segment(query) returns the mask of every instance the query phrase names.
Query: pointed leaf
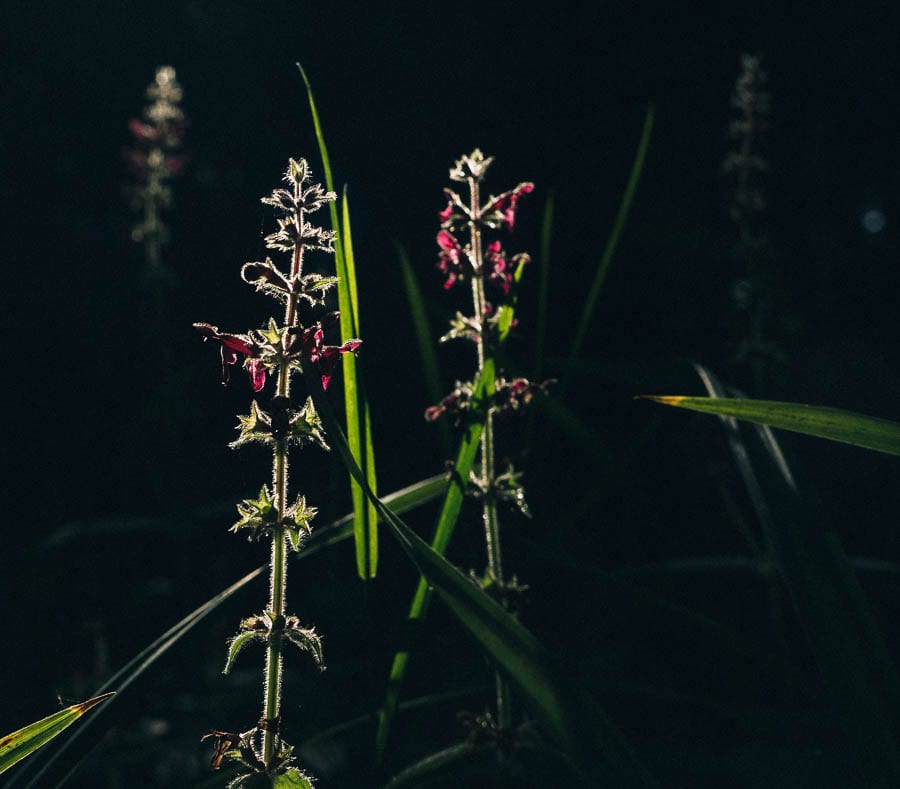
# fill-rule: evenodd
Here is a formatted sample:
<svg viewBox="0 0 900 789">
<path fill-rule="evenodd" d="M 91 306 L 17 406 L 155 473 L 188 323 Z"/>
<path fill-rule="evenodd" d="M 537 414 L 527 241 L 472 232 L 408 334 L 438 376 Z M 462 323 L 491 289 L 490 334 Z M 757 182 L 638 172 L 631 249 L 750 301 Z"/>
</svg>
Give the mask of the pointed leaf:
<svg viewBox="0 0 900 789">
<path fill-rule="evenodd" d="M 19 761 L 38 749 L 59 734 L 89 710 L 115 693 L 109 692 L 61 710 L 8 735 L 0 738 L 0 774 Z"/>
<path fill-rule="evenodd" d="M 348 208 L 345 189 L 342 208 L 343 228 L 334 201 L 328 202 L 333 232 L 336 272 L 339 279 L 338 290 L 342 342 L 360 336 L 357 293 Z M 375 487 L 374 449 L 372 444 L 371 425 L 368 402 L 360 383 L 354 354 L 346 353 L 342 355 L 347 433 L 353 455 L 359 465 L 366 470 L 365 474 L 370 486 Z M 377 572 L 377 533 L 374 509 L 367 505 L 364 494 L 351 479 L 351 490 L 354 512 L 354 533 L 357 569 L 360 579 L 374 578 Z M 308 101 L 322 160 L 326 186 L 329 191 L 335 191 L 328 152 L 310 81 L 301 65 L 297 64 L 306 88 Z"/>
<path fill-rule="evenodd" d="M 674 396 L 643 396 L 648 399 L 664 404 L 700 412 L 735 418 L 866 448 L 893 455 L 900 455 L 900 423 L 834 408 L 785 402 L 747 399 Z"/>
<path fill-rule="evenodd" d="M 230 641 L 226 663 L 223 671 L 224 675 L 229 673 L 235 659 L 242 649 L 250 642 L 254 640 L 260 639 L 260 634 L 254 631 L 243 631 L 234 636 Z"/>
</svg>

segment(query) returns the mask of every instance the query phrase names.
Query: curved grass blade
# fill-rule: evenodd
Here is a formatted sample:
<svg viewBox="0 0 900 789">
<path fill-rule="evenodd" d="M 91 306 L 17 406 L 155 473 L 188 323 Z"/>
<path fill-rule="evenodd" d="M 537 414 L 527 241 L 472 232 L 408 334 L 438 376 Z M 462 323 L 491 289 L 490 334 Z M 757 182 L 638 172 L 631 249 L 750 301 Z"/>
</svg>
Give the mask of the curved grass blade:
<svg viewBox="0 0 900 789">
<path fill-rule="evenodd" d="M 695 411 L 734 418 L 874 450 L 893 455 L 900 455 L 900 423 L 834 408 L 793 403 L 750 399 L 673 396 L 641 396 L 659 403 Z"/>
<path fill-rule="evenodd" d="M 588 292 L 575 335 L 570 347 L 570 353 L 566 369 L 567 373 L 573 369 L 578 358 L 593 315 L 597 300 L 626 223 L 642 172 L 651 136 L 655 115 L 655 105 L 650 103 L 647 110 L 641 136 L 627 184 L 610 235 Z"/>
<path fill-rule="evenodd" d="M 184 635 L 227 599 L 267 570 L 267 565 L 262 565 L 201 605 L 156 639 L 130 660 L 99 688 L 98 694 L 113 686 L 117 687 L 119 695 Z M 402 513 L 423 505 L 443 495 L 450 482 L 444 474 L 432 476 L 386 495 L 383 499 L 397 512 Z M 295 559 L 307 558 L 330 546 L 349 538 L 353 535 L 353 514 L 349 513 L 328 525 L 315 530 Z M 29 782 L 27 786 L 36 786 L 56 760 L 64 754 L 87 727 L 89 721 L 80 727 L 43 763 L 42 768 Z M 16 782 L 25 779 L 20 773 L 8 785 L 8 789 Z"/>
<path fill-rule="evenodd" d="M 437 403 L 443 396 L 439 364 L 428 319 L 425 311 L 423 294 L 405 248 L 395 240 L 394 245 L 399 259 L 403 283 L 418 349 L 428 396 L 431 403 Z M 451 448 L 450 428 L 446 420 L 438 420 L 439 437 L 445 455 L 449 455 Z"/>
<path fill-rule="evenodd" d="M 359 337 L 359 311 L 348 207 L 345 188 L 342 203 L 343 223 L 339 221 L 337 207 L 333 200 L 328 203 L 334 237 L 334 247 L 339 307 L 342 317 L 340 322 L 341 342 Z M 360 380 L 354 354 L 344 353 L 342 358 L 347 434 L 354 457 L 365 472 L 369 484 L 375 489 L 375 466 L 369 405 Z M 374 578 L 377 572 L 377 520 L 374 509 L 369 507 L 361 490 L 351 478 L 350 484 L 355 518 L 354 536 L 357 571 L 361 579 Z M 335 191 L 330 161 L 319 116 L 310 82 L 301 64 L 296 63 L 305 85 L 311 114 L 322 161 L 326 185 L 329 191 Z"/>
<path fill-rule="evenodd" d="M 58 711 L 42 719 L 0 738 L 0 773 L 4 772 L 18 762 L 40 748 L 67 728 L 92 708 L 114 695 L 114 692 L 108 692 Z"/>
<path fill-rule="evenodd" d="M 402 702 L 398 706 L 398 712 L 402 713 L 435 706 L 476 696 L 483 696 L 495 686 L 488 684 L 482 684 L 460 689 L 431 694 Z M 301 747 L 306 748 L 313 744 L 340 736 L 359 728 L 366 726 L 377 720 L 377 711 L 366 714 L 360 715 L 307 737 L 303 742 Z"/>
<path fill-rule="evenodd" d="M 872 613 L 834 530 L 811 517 L 783 451 L 767 425 L 747 425 L 727 416 L 720 416 L 732 451 L 757 513 L 773 558 L 788 589 L 850 742 L 854 745 L 869 786 L 886 788 L 900 785 L 900 682 Z M 712 397 L 728 394 L 712 373 L 695 363 L 695 369 Z"/>
<path fill-rule="evenodd" d="M 437 752 L 395 774 L 385 785 L 385 789 L 406 789 L 416 787 L 435 785 L 442 786 L 459 785 L 464 778 L 460 771 L 470 771 L 474 768 L 480 767 L 485 768 L 497 763 L 497 754 L 493 749 L 473 747 L 467 743 L 462 743 Z"/>
<path fill-rule="evenodd" d="M 550 735 L 585 773 L 594 773 L 598 767 L 598 758 L 604 762 L 603 768 L 616 770 L 619 787 L 657 785 L 623 737 L 579 685 L 573 682 L 551 654 L 528 630 L 468 578 L 420 538 L 368 488 L 364 475 L 353 458 L 333 409 L 314 371 L 306 370 L 304 376 L 333 447 L 337 449 L 349 471 L 360 484 L 403 549 L 454 615 L 516 688 L 521 698 Z"/>
<path fill-rule="evenodd" d="M 438 519 L 431 545 L 432 549 L 442 556 L 445 552 L 455 529 L 462 503 L 464 488 L 477 456 L 483 424 L 470 424 L 461 441 L 453 472 L 456 484 L 448 490 L 443 507 Z M 411 647 L 407 645 L 395 654 L 391 668 L 384 702 L 380 711 L 376 736 L 375 762 L 379 767 L 382 763 L 393 717 L 397 707 L 400 692 L 407 670 Z M 417 634 L 427 613 L 431 590 L 423 576 L 414 594 L 407 620 L 408 632 Z M 473 387 L 476 401 L 486 399 L 494 390 L 496 375 L 496 362 L 494 356 L 488 354 L 484 361 L 481 375 Z M 510 303 L 503 305 L 498 323 L 498 349 L 502 349 L 513 323 L 518 291 L 516 286 Z M 514 274 L 514 280 L 517 287 L 524 272 L 524 264 L 520 263 Z"/>
<path fill-rule="evenodd" d="M 474 422 L 468 426 L 462 438 L 453 469 L 454 483 L 448 489 L 436 525 L 431 546 L 438 554 L 444 554 L 455 530 L 464 497 L 464 489 L 478 453 L 483 426 L 481 422 Z M 383 759 L 392 722 L 399 700 L 400 691 L 406 674 L 410 655 L 410 644 L 395 653 L 392 663 L 385 698 L 378 715 L 378 725 L 376 735 L 376 764 L 380 765 Z M 427 613 L 432 591 L 425 578 L 420 577 L 407 618 L 407 631 L 417 634 Z M 476 400 L 494 389 L 495 373 L 493 358 L 485 361 L 484 371 L 475 388 Z"/>
</svg>

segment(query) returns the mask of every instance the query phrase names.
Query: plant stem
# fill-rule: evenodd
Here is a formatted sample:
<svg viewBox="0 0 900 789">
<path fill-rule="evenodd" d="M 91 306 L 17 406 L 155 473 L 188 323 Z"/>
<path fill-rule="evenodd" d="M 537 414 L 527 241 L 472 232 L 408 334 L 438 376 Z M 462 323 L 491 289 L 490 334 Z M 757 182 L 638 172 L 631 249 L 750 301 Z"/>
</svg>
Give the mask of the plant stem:
<svg viewBox="0 0 900 789">
<path fill-rule="evenodd" d="M 481 466 L 480 481 L 483 494 L 483 518 L 489 573 L 500 594 L 500 599 L 505 608 L 505 600 L 499 525 L 494 488 L 495 469 L 493 423 L 493 408 L 489 403 L 486 409 L 481 440 Z M 480 324 L 477 343 L 478 369 L 479 375 L 483 373 L 486 357 L 491 351 L 486 340 L 486 322 L 482 241 L 479 223 L 481 206 L 478 181 L 474 178 L 469 178 L 471 214 L 470 229 L 472 254 L 474 271 L 472 278 L 473 302 L 475 318 Z M 501 729 L 509 728 L 511 721 L 509 706 L 509 692 L 505 681 L 499 672 L 495 672 L 497 723 Z"/>
<path fill-rule="evenodd" d="M 273 620 L 273 629 L 269 638 L 266 655 L 264 708 L 263 717 L 268 722 L 275 722 L 279 716 L 282 684 L 282 655 L 287 573 L 285 536 L 283 527 L 279 527 L 273 535 L 270 563 L 270 596 L 269 607 Z M 288 466 L 287 439 L 282 439 L 275 442 L 273 457 L 273 487 L 277 510 L 280 518 L 287 511 L 288 493 Z M 276 388 L 278 396 L 288 398 L 290 393 L 290 364 L 283 361 L 279 369 Z M 270 763 L 275 754 L 278 737 L 278 725 L 273 732 L 268 726 L 264 733 L 263 749 L 266 765 Z M 297 298 L 292 292 L 288 297 L 285 309 L 285 330 L 297 324 Z M 291 270 L 291 278 L 298 278 L 302 272 L 303 250 L 302 244 L 297 244 L 294 249 Z M 298 231 L 302 226 L 303 210 L 298 210 L 296 220 Z"/>
</svg>

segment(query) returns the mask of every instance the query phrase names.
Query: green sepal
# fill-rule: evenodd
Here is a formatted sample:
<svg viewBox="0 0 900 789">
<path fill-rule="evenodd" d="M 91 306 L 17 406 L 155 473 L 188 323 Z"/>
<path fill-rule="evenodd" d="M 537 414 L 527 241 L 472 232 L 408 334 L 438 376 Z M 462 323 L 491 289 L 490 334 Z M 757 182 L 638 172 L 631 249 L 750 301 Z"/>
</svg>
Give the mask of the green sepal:
<svg viewBox="0 0 900 789">
<path fill-rule="evenodd" d="M 266 413 L 261 409 L 256 400 L 252 400 L 250 415 L 238 415 L 239 423 L 236 428 L 239 432 L 238 438 L 228 444 L 230 448 L 235 449 L 249 443 L 259 443 L 268 444 L 272 442 L 271 431 L 271 421 Z"/>
<path fill-rule="evenodd" d="M 228 653 L 226 663 L 223 670 L 224 675 L 229 673 L 235 659 L 242 649 L 249 643 L 254 640 L 264 641 L 266 636 L 256 630 L 244 630 L 232 638 L 229 642 Z"/>
<path fill-rule="evenodd" d="M 286 175 L 293 183 L 301 183 L 307 179 L 308 175 L 308 166 L 306 160 L 301 158 L 299 161 L 289 158 L 289 166 Z"/>
<path fill-rule="evenodd" d="M 259 498 L 255 500 L 246 499 L 236 507 L 241 518 L 228 529 L 236 533 L 245 528 L 250 529 L 248 540 L 258 540 L 271 533 L 279 519 L 279 513 L 273 502 L 265 485 L 260 490 Z"/>
<path fill-rule="evenodd" d="M 267 328 L 259 330 L 259 333 L 273 348 L 280 349 L 283 335 L 283 329 L 279 328 L 274 319 L 270 317 Z"/>
<path fill-rule="evenodd" d="M 304 537 L 310 536 L 312 532 L 310 522 L 318 512 L 317 508 L 308 506 L 304 495 L 298 495 L 296 502 L 286 510 L 282 523 L 291 548 L 295 552 L 299 552 Z"/>
<path fill-rule="evenodd" d="M 290 419 L 288 436 L 291 441 L 300 444 L 308 442 L 317 444 L 326 451 L 331 450 L 325 439 L 324 429 L 317 413 L 311 397 L 308 397 L 303 407 Z"/>
<path fill-rule="evenodd" d="M 450 321 L 450 330 L 440 337 L 439 342 L 444 343 L 456 339 L 464 339 L 472 341 L 476 341 L 481 331 L 481 326 L 480 321 L 464 315 L 458 310 L 455 316 Z"/>
<path fill-rule="evenodd" d="M 497 499 L 515 506 L 525 517 L 531 518 L 531 512 L 526 500 L 524 487 L 521 482 L 522 472 L 517 472 L 510 463 L 506 472 L 495 477 L 492 488 Z"/>
</svg>

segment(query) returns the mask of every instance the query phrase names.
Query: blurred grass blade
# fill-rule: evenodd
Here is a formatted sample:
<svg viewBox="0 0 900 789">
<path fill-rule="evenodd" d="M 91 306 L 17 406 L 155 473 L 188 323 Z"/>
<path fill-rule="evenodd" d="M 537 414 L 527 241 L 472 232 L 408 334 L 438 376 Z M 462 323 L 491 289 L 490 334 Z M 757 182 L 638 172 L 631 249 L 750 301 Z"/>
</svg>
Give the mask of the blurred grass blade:
<svg viewBox="0 0 900 789">
<path fill-rule="evenodd" d="M 546 342 L 548 303 L 549 298 L 551 242 L 554 206 L 554 198 L 551 192 L 545 200 L 540 240 L 539 278 L 535 330 L 534 371 L 534 380 L 540 380 L 543 372 L 543 365 Z"/>
<path fill-rule="evenodd" d="M 727 416 L 720 416 L 732 451 L 754 505 L 775 562 L 790 593 L 843 726 L 858 755 L 869 787 L 900 787 L 900 683 L 889 654 L 838 537 L 829 524 L 814 520 L 799 492 L 795 477 L 779 444 L 768 426 L 743 424 Z M 712 398 L 728 394 L 713 374 L 699 365 L 694 366 Z"/>
<path fill-rule="evenodd" d="M 461 786 L 461 781 L 484 780 L 484 774 L 478 776 L 467 774 L 475 768 L 487 769 L 498 764 L 497 755 L 493 749 L 475 747 L 468 743 L 461 743 L 430 755 L 394 775 L 385 785 L 385 789 L 411 789 L 424 786 Z"/>
<path fill-rule="evenodd" d="M 545 730 L 583 771 L 593 772 L 601 766 L 616 770 L 619 787 L 656 785 L 628 744 L 580 685 L 574 682 L 536 638 L 500 605 L 420 538 L 368 488 L 363 472 L 355 462 L 330 402 L 323 392 L 320 379 L 313 370 L 305 370 L 304 375 L 328 434 L 331 445 L 336 448 L 350 472 L 363 487 L 397 541 L 454 615 L 516 688 L 521 699 L 530 709 Z"/>
<path fill-rule="evenodd" d="M 424 305 L 424 299 L 421 288 L 405 249 L 399 242 L 395 242 L 395 247 L 401 266 L 402 279 L 413 324 L 415 338 L 418 348 L 428 396 L 431 404 L 439 403 L 443 395 L 439 364 L 432 333 Z M 438 427 L 442 449 L 447 456 L 450 452 L 451 442 L 450 429 L 447 420 L 438 420 Z"/>
<path fill-rule="evenodd" d="M 900 455 L 900 423 L 834 408 L 785 402 L 746 399 L 674 396 L 644 396 L 649 399 L 663 404 L 700 412 L 736 418 L 751 422 L 858 446 L 893 455 Z"/>
<path fill-rule="evenodd" d="M 341 342 L 360 337 L 359 312 L 348 206 L 345 189 L 342 201 L 342 213 L 343 223 L 339 221 L 337 207 L 334 201 L 328 202 L 333 232 L 336 273 L 339 279 L 337 287 L 339 299 Z M 365 474 L 370 486 L 375 489 L 375 465 L 369 405 L 360 379 L 354 354 L 346 353 L 342 355 L 342 363 L 347 433 L 353 455 Z M 360 579 L 374 578 L 377 572 L 377 529 L 374 508 L 369 507 L 362 491 L 351 478 L 350 482 L 355 522 L 354 533 L 357 570 Z M 335 191 L 329 155 L 310 82 L 302 66 L 296 63 L 306 88 L 309 105 L 322 161 L 326 185 L 328 191 Z"/>
<path fill-rule="evenodd" d="M 580 354 L 596 305 L 597 300 L 624 228 L 642 172 L 651 136 L 655 115 L 655 105 L 650 103 L 647 110 L 641 136 L 629 178 L 610 235 L 589 289 L 575 335 L 570 347 L 570 353 L 566 369 L 566 378 L 568 378 Z"/>
<path fill-rule="evenodd" d="M 467 428 L 462 438 L 453 469 L 453 482 L 447 490 L 443 504 L 437 520 L 431 546 L 440 555 L 444 554 L 455 529 L 464 498 L 464 490 L 477 455 L 483 426 L 481 422 L 473 422 Z M 408 666 L 411 645 L 407 644 L 393 657 L 385 698 L 378 715 L 378 723 L 376 735 L 376 763 L 380 764 L 383 759 L 393 719 Z M 418 632 L 426 615 L 432 592 L 425 578 L 420 577 L 407 617 L 407 631 L 413 635 Z M 487 359 L 484 370 L 475 387 L 475 398 L 482 397 L 494 388 L 495 376 L 493 359 Z"/>
<path fill-rule="evenodd" d="M 38 749 L 58 735 L 93 707 L 112 696 L 115 692 L 109 692 L 68 707 L 12 733 L 0 738 L 0 773 L 4 772 L 12 766 Z"/>
</svg>

